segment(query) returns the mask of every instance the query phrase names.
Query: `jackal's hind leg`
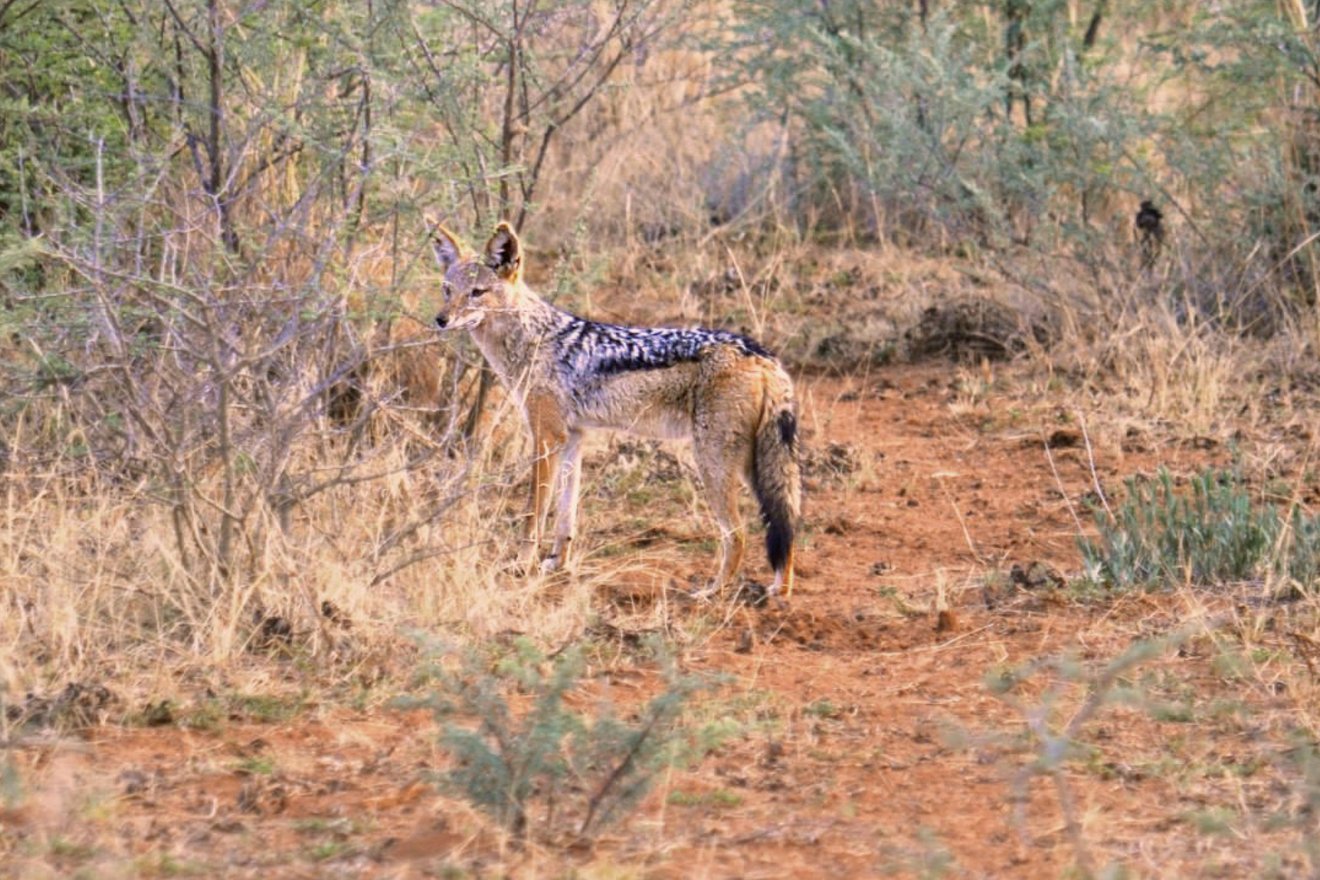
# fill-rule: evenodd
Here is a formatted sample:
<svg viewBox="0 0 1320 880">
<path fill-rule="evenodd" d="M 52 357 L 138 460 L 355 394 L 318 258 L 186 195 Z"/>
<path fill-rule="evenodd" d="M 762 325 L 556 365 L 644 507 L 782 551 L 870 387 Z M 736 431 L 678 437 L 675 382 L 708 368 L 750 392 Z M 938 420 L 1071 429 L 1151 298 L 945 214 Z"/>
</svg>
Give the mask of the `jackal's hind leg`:
<svg viewBox="0 0 1320 880">
<path fill-rule="evenodd" d="M 767 595 L 775 598 L 782 603 L 784 599 L 791 597 L 794 583 L 794 551 L 791 544 L 788 550 L 788 556 L 785 568 L 775 572 L 774 581 L 767 590 Z"/>
<path fill-rule="evenodd" d="M 703 450 L 697 449 L 697 463 L 705 491 L 705 496 L 719 527 L 721 536 L 721 551 L 719 571 L 713 582 L 697 595 L 708 596 L 722 591 L 732 583 L 740 570 L 746 546 L 746 533 L 738 505 L 741 476 L 731 462 L 711 455 L 703 455 Z"/>
</svg>

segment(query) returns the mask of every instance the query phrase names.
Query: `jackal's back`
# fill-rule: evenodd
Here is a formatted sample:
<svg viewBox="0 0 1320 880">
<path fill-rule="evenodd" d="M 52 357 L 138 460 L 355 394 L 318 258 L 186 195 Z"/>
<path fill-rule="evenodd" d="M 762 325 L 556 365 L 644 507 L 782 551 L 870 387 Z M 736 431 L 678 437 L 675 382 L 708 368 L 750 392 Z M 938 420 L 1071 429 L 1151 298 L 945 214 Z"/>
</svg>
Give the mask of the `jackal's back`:
<svg viewBox="0 0 1320 880">
<path fill-rule="evenodd" d="M 733 332 L 700 328 L 636 327 L 605 323 L 561 313 L 561 323 L 547 341 L 557 380 L 573 420 L 587 426 L 616 428 L 651 437 L 691 437 L 693 412 L 711 369 L 719 371 L 738 362 L 775 363 L 772 355 L 754 340 Z"/>
<path fill-rule="evenodd" d="M 656 328 L 634 327 L 598 322 L 566 314 L 566 320 L 554 335 L 555 350 L 560 367 L 575 380 L 581 381 L 628 372 L 663 369 L 698 360 L 711 345 L 728 345 L 743 355 L 773 358 L 770 352 L 754 340 L 734 332 L 701 328 Z"/>
</svg>

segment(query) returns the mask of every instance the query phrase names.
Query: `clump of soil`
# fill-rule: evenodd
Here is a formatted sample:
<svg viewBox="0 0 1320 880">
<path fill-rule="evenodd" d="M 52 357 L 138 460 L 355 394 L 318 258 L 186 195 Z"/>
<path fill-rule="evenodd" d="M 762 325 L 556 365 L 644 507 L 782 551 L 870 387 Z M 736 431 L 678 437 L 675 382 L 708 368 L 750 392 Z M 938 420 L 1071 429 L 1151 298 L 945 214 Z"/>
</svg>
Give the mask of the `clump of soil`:
<svg viewBox="0 0 1320 880">
<path fill-rule="evenodd" d="M 103 723 L 111 705 L 116 702 L 115 694 L 99 682 L 75 682 L 68 683 L 60 692 L 47 696 L 29 691 L 21 703 L 3 706 L 4 720 L 17 726 L 35 728 L 47 727 L 77 729 L 92 727 Z"/>
<path fill-rule="evenodd" d="M 1042 345 L 1048 344 L 1051 335 L 1045 322 L 1031 318 L 995 300 L 978 297 L 958 299 L 930 306 L 923 310 L 916 324 L 904 333 L 910 358 L 915 361 L 933 358 L 948 358 L 961 362 L 977 362 L 983 359 L 1004 360 L 1024 351 L 1030 340 Z"/>
</svg>

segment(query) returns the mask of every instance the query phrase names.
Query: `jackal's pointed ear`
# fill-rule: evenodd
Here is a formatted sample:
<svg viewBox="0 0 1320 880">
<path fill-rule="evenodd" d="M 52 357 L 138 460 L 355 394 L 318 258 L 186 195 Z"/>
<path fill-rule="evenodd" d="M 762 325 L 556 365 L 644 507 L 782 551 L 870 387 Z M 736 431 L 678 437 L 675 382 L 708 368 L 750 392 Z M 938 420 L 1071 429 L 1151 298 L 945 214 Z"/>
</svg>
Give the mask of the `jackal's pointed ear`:
<svg viewBox="0 0 1320 880">
<path fill-rule="evenodd" d="M 460 241 L 442 224 L 433 224 L 432 243 L 436 258 L 442 272 L 447 272 L 450 267 L 462 259 L 466 249 Z"/>
<path fill-rule="evenodd" d="M 485 247 L 487 265 L 501 277 L 510 282 L 516 282 L 520 276 L 522 255 L 521 245 L 516 233 L 507 221 L 501 221 Z"/>
</svg>

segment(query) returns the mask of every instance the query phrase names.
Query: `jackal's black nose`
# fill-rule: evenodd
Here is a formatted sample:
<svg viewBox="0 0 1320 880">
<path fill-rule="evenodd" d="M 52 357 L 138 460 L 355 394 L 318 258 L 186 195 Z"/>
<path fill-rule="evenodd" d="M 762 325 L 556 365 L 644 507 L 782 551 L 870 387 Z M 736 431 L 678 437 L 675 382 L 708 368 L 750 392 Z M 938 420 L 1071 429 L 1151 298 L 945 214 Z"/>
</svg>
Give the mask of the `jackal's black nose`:
<svg viewBox="0 0 1320 880">
<path fill-rule="evenodd" d="M 438 328 L 445 329 L 448 323 L 448 319 L 446 315 L 442 314 L 438 314 L 435 319 L 435 322 Z"/>
</svg>

